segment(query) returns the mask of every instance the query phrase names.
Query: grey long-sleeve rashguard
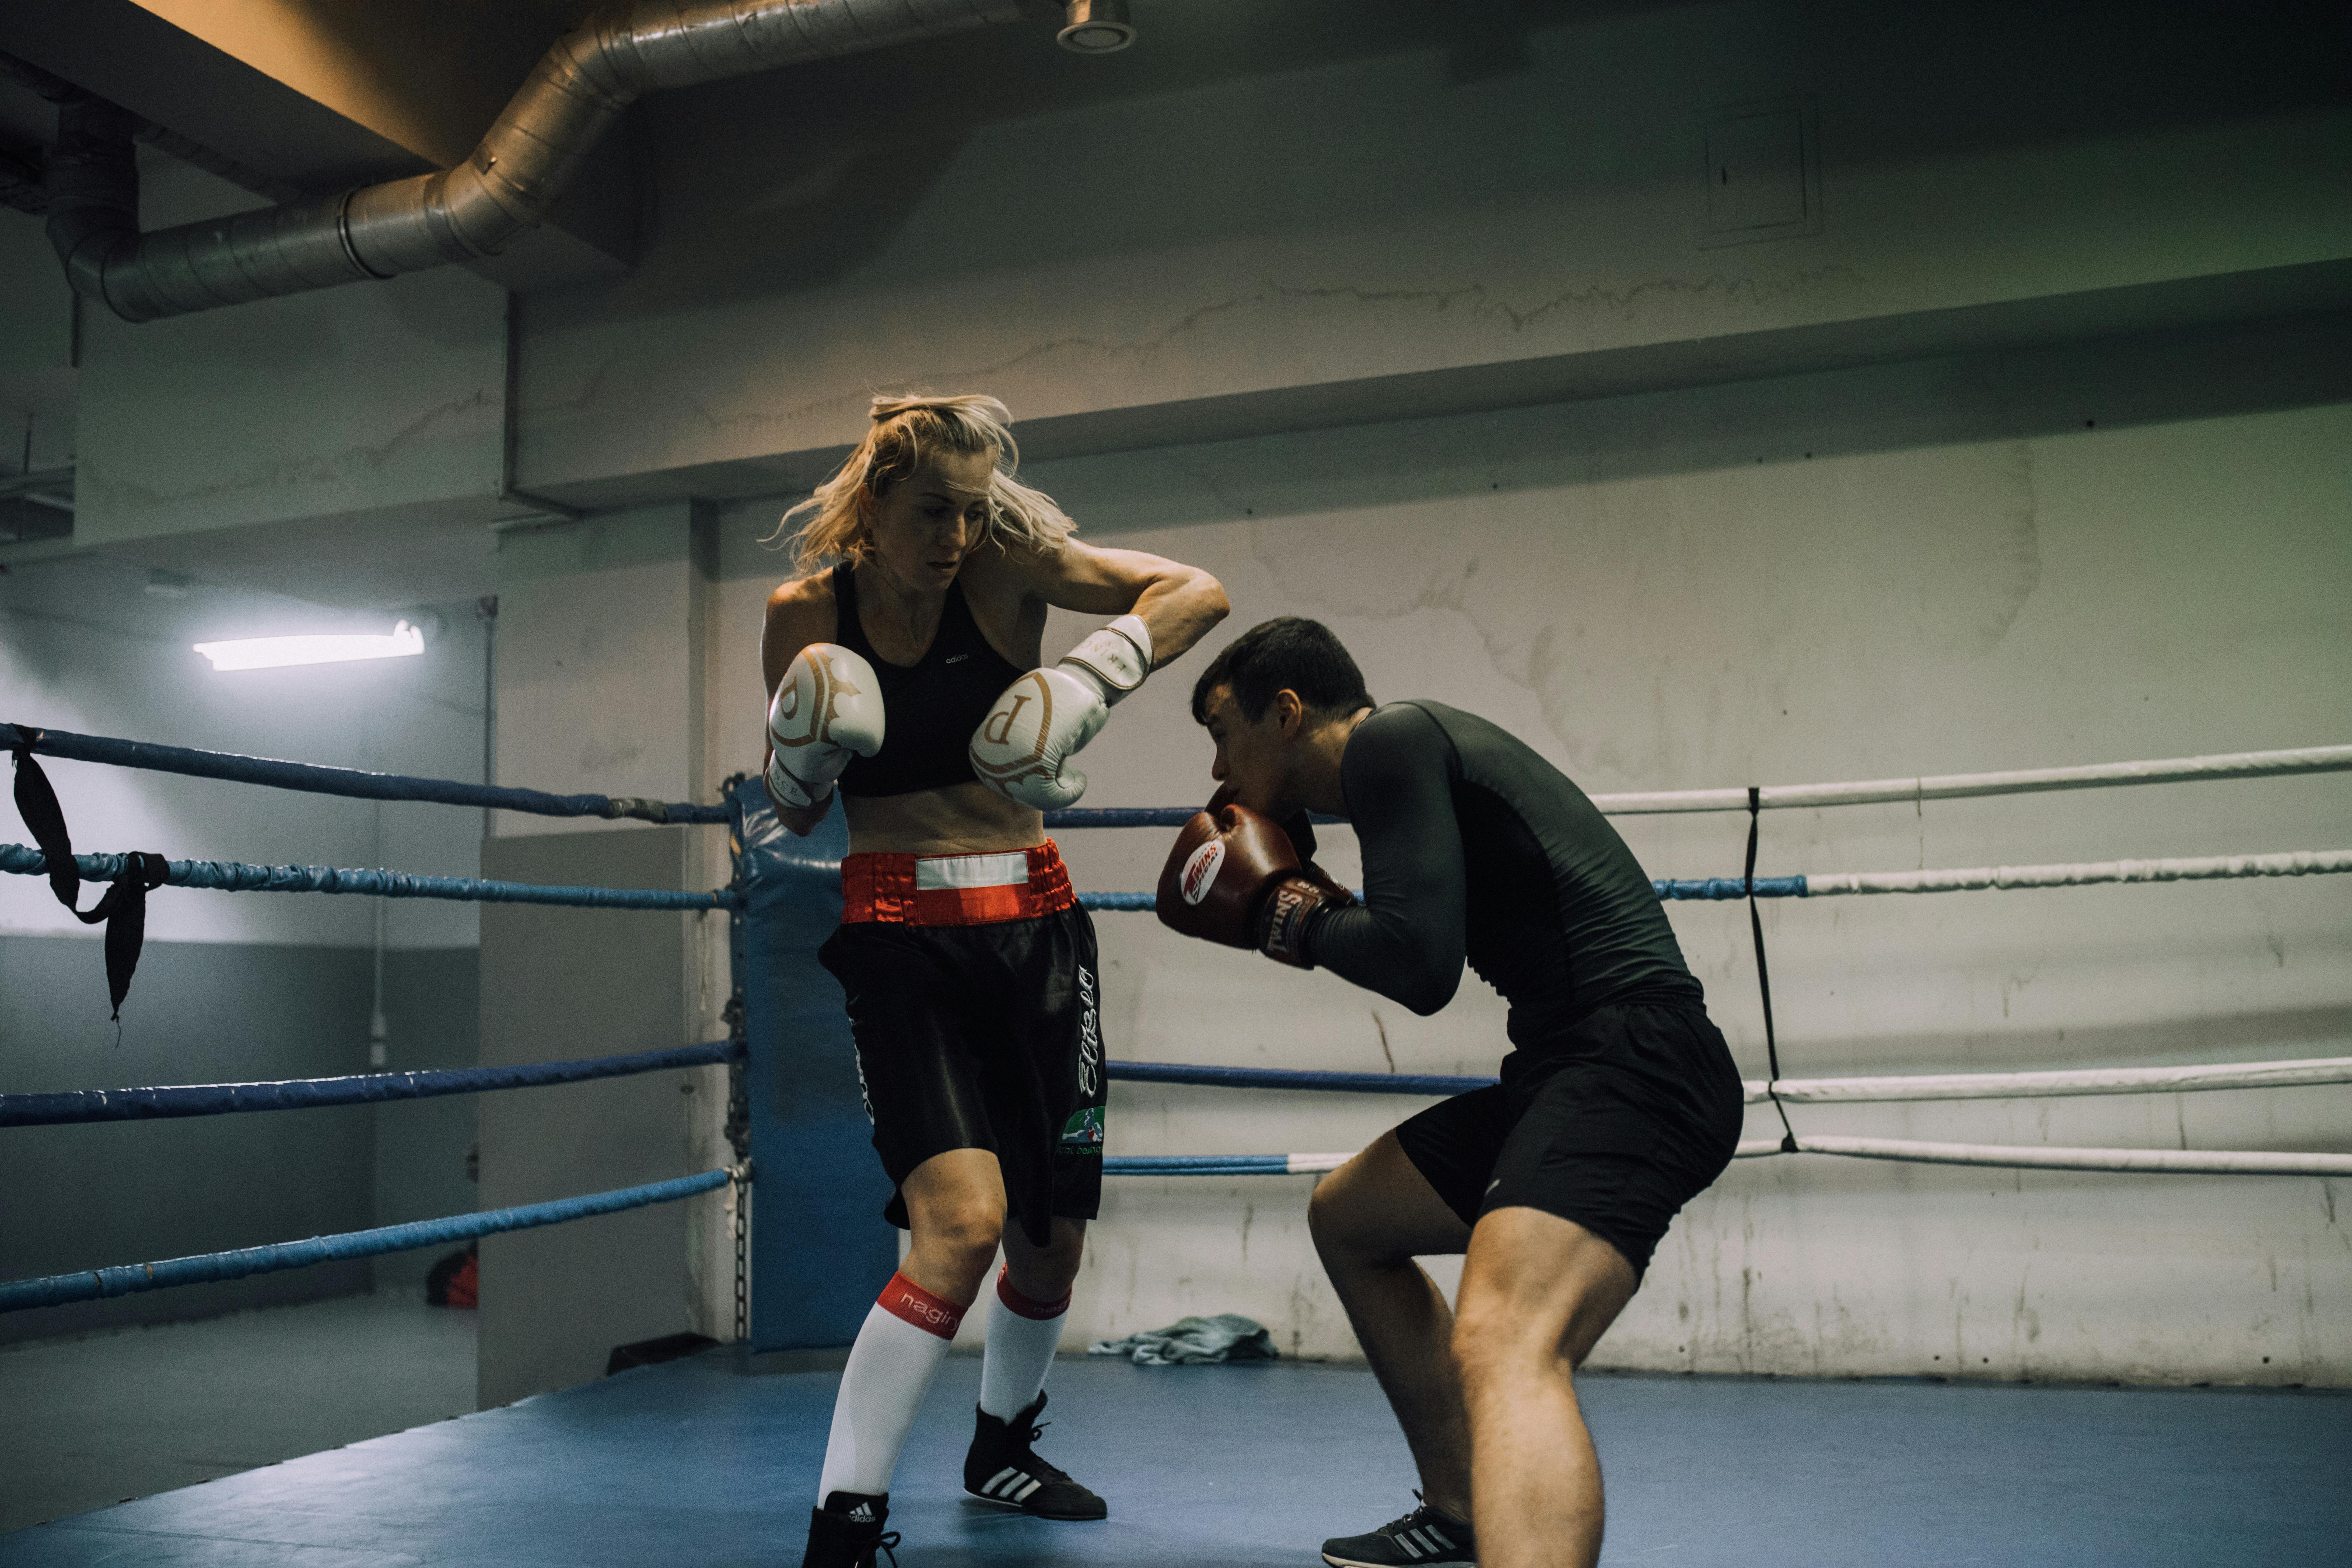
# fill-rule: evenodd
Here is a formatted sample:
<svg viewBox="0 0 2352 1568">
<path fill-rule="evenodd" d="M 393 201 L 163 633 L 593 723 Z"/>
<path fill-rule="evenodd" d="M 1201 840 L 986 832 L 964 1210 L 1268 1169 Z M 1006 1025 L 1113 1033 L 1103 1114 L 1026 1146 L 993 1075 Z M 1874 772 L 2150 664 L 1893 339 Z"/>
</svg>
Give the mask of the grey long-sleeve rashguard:
<svg viewBox="0 0 2352 1568">
<path fill-rule="evenodd" d="M 1311 960 L 1423 1016 L 1442 1008 L 1455 993 L 1465 960 L 1511 1004 L 1507 1033 L 1514 1045 L 1534 1046 L 1598 1007 L 1636 994 L 1701 994 L 1648 878 L 1619 835 L 1575 784 L 1528 746 L 1490 721 L 1442 704 L 1416 700 L 1383 705 L 1358 724 L 1342 756 L 1342 793 L 1362 851 L 1365 899 L 1360 906 L 1327 909 L 1309 929 Z"/>
</svg>

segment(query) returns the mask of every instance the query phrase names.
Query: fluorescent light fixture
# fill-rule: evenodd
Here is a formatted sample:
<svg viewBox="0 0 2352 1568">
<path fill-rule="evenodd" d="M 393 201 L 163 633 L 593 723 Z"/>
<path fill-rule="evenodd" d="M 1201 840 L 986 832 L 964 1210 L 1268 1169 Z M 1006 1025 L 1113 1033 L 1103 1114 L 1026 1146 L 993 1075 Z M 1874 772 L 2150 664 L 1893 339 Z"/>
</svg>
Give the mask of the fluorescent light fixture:
<svg viewBox="0 0 2352 1568">
<path fill-rule="evenodd" d="M 322 634 L 228 640 L 194 644 L 194 650 L 208 658 L 215 670 L 226 671 L 414 656 L 422 654 L 425 644 L 422 630 L 402 619 L 391 634 Z"/>
</svg>

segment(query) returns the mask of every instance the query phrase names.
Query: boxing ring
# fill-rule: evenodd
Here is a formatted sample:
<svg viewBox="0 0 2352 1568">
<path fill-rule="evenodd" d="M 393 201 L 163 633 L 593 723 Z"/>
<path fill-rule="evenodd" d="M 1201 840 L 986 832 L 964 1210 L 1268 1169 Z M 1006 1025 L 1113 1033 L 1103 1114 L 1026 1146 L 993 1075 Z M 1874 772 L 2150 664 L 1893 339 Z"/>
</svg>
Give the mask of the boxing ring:
<svg viewBox="0 0 2352 1568">
<path fill-rule="evenodd" d="M 612 911 L 726 910 L 735 987 L 729 1039 L 536 1065 L 294 1080 L 0 1094 L 0 1129 L 277 1110 L 509 1090 L 724 1062 L 735 1084 L 732 1163 L 638 1186 L 345 1234 L 0 1283 L 1 1312 L 424 1247 L 729 1190 L 737 1264 L 735 1338 L 758 1352 L 845 1345 L 896 1258 L 837 989 L 814 955 L 839 916 L 840 815 L 806 840 L 782 832 L 757 780 L 731 780 L 722 805 L 569 795 L 286 763 L 5 725 L 33 846 L 0 844 L 0 871 L 48 878 L 70 909 L 69 876 L 105 885 L 109 984 L 118 1007 L 135 973 L 142 900 L 159 888 L 534 902 Z M 1586 1376 L 1588 1408 L 1612 1466 L 1610 1562 L 1668 1552 L 1690 1562 L 1916 1561 L 2315 1562 L 2352 1535 L 2346 1395 Z M 823 1448 L 834 1378 L 824 1372 L 739 1379 L 709 1355 L 0 1537 L 0 1563 L 769 1562 L 789 1555 Z M 951 1362 L 905 1460 L 892 1521 L 907 1531 L 911 1562 L 1310 1563 L 1321 1536 L 1391 1514 L 1409 1466 L 1368 1373 L 1299 1363 L 1215 1371 L 1216 1383 L 1091 1363 L 1055 1372 L 1114 1520 L 1086 1528 L 971 1514 L 919 1478 L 945 1473 L 978 1366 Z M 1660 899 L 1748 904 L 1770 1068 L 1746 1097 L 1774 1110 L 1782 1136 L 1742 1143 L 1742 1158 L 1830 1157 L 2011 1168 L 2323 1178 L 2352 1175 L 2352 1152 L 2000 1145 L 1797 1131 L 1789 1106 L 2194 1092 L 2352 1083 L 2352 1057 L 2154 1068 L 1833 1078 L 1782 1074 L 1759 900 L 1957 894 L 2352 873 L 2352 848 L 1883 873 L 1755 874 L 1762 812 L 2352 771 L 2352 745 L 1948 777 L 1594 796 L 1611 816 L 1746 811 L 1750 833 L 1741 875 L 1657 881 Z M 39 756 L 370 799 L 728 827 L 735 875 L 725 889 L 624 889 L 72 852 Z M 1111 1079 L 1252 1090 L 1445 1096 L 1492 1079 L 1109 1060 Z M 1353 1152 L 1106 1155 L 1106 1174 L 1130 1177 L 1314 1175 Z M 1081 808 L 1048 816 L 1055 831 L 1180 826 L 1194 808 Z M 1858 1484 L 1792 1513 L 1790 1498 L 1828 1473 Z M 1106 915 L 1150 910 L 1147 892 L 1082 893 Z M 1314 1482 L 1265 1497 L 1268 1474 Z"/>
</svg>

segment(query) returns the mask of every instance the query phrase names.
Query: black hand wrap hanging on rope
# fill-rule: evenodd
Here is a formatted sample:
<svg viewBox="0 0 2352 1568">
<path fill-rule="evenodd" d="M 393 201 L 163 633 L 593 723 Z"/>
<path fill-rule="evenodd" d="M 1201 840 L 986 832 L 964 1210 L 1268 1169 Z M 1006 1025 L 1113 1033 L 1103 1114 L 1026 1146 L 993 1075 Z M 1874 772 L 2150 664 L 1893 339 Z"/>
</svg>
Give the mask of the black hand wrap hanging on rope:
<svg viewBox="0 0 2352 1568">
<path fill-rule="evenodd" d="M 47 878 L 57 900 L 82 923 L 105 925 L 104 952 L 112 1020 L 117 1021 L 142 948 L 147 892 L 165 882 L 169 863 L 161 856 L 139 851 L 127 855 L 124 870 L 90 910 L 78 909 L 81 880 L 60 805 L 48 780 L 28 747 L 38 732 L 19 727 L 20 742 L 15 749 L 14 799 L 22 818 L 45 859 Z"/>
<path fill-rule="evenodd" d="M 1750 919 L 1768 1049 L 1768 1094 L 1783 1124 L 1784 1134 L 1780 1147 L 1782 1152 L 1799 1152 L 1797 1142 L 1776 1088 L 1780 1076 L 1764 940 L 1754 889 L 1760 821 L 1760 788 L 1750 785 L 1748 795 L 1750 821 L 1746 850 L 1743 886 Z"/>
</svg>

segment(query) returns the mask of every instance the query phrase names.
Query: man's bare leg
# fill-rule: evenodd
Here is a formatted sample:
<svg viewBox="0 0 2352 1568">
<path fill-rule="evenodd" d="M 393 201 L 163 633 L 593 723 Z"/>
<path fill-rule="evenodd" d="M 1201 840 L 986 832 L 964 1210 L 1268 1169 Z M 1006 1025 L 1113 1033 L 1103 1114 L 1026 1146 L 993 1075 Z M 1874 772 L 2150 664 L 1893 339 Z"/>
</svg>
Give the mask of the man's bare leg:
<svg viewBox="0 0 2352 1568">
<path fill-rule="evenodd" d="M 1414 1258 L 1458 1253 L 1469 1243 L 1470 1232 L 1387 1133 L 1319 1184 L 1309 1204 L 1310 1230 L 1329 1278 L 1402 1429 L 1421 1477 L 1425 1502 L 1465 1520 L 1471 1512 L 1471 1433 L 1451 1350 L 1456 1325 L 1444 1295 Z"/>
<path fill-rule="evenodd" d="M 1483 1215 L 1470 1240 L 1453 1342 L 1466 1407 L 1473 1453 L 1474 1520 L 1483 1568 L 1591 1568 L 1598 1561 L 1604 1522 L 1599 1459 L 1576 1400 L 1571 1374 L 1633 1295 L 1639 1281 L 1618 1248 L 1579 1225 L 1533 1208 L 1510 1206 Z"/>
</svg>

